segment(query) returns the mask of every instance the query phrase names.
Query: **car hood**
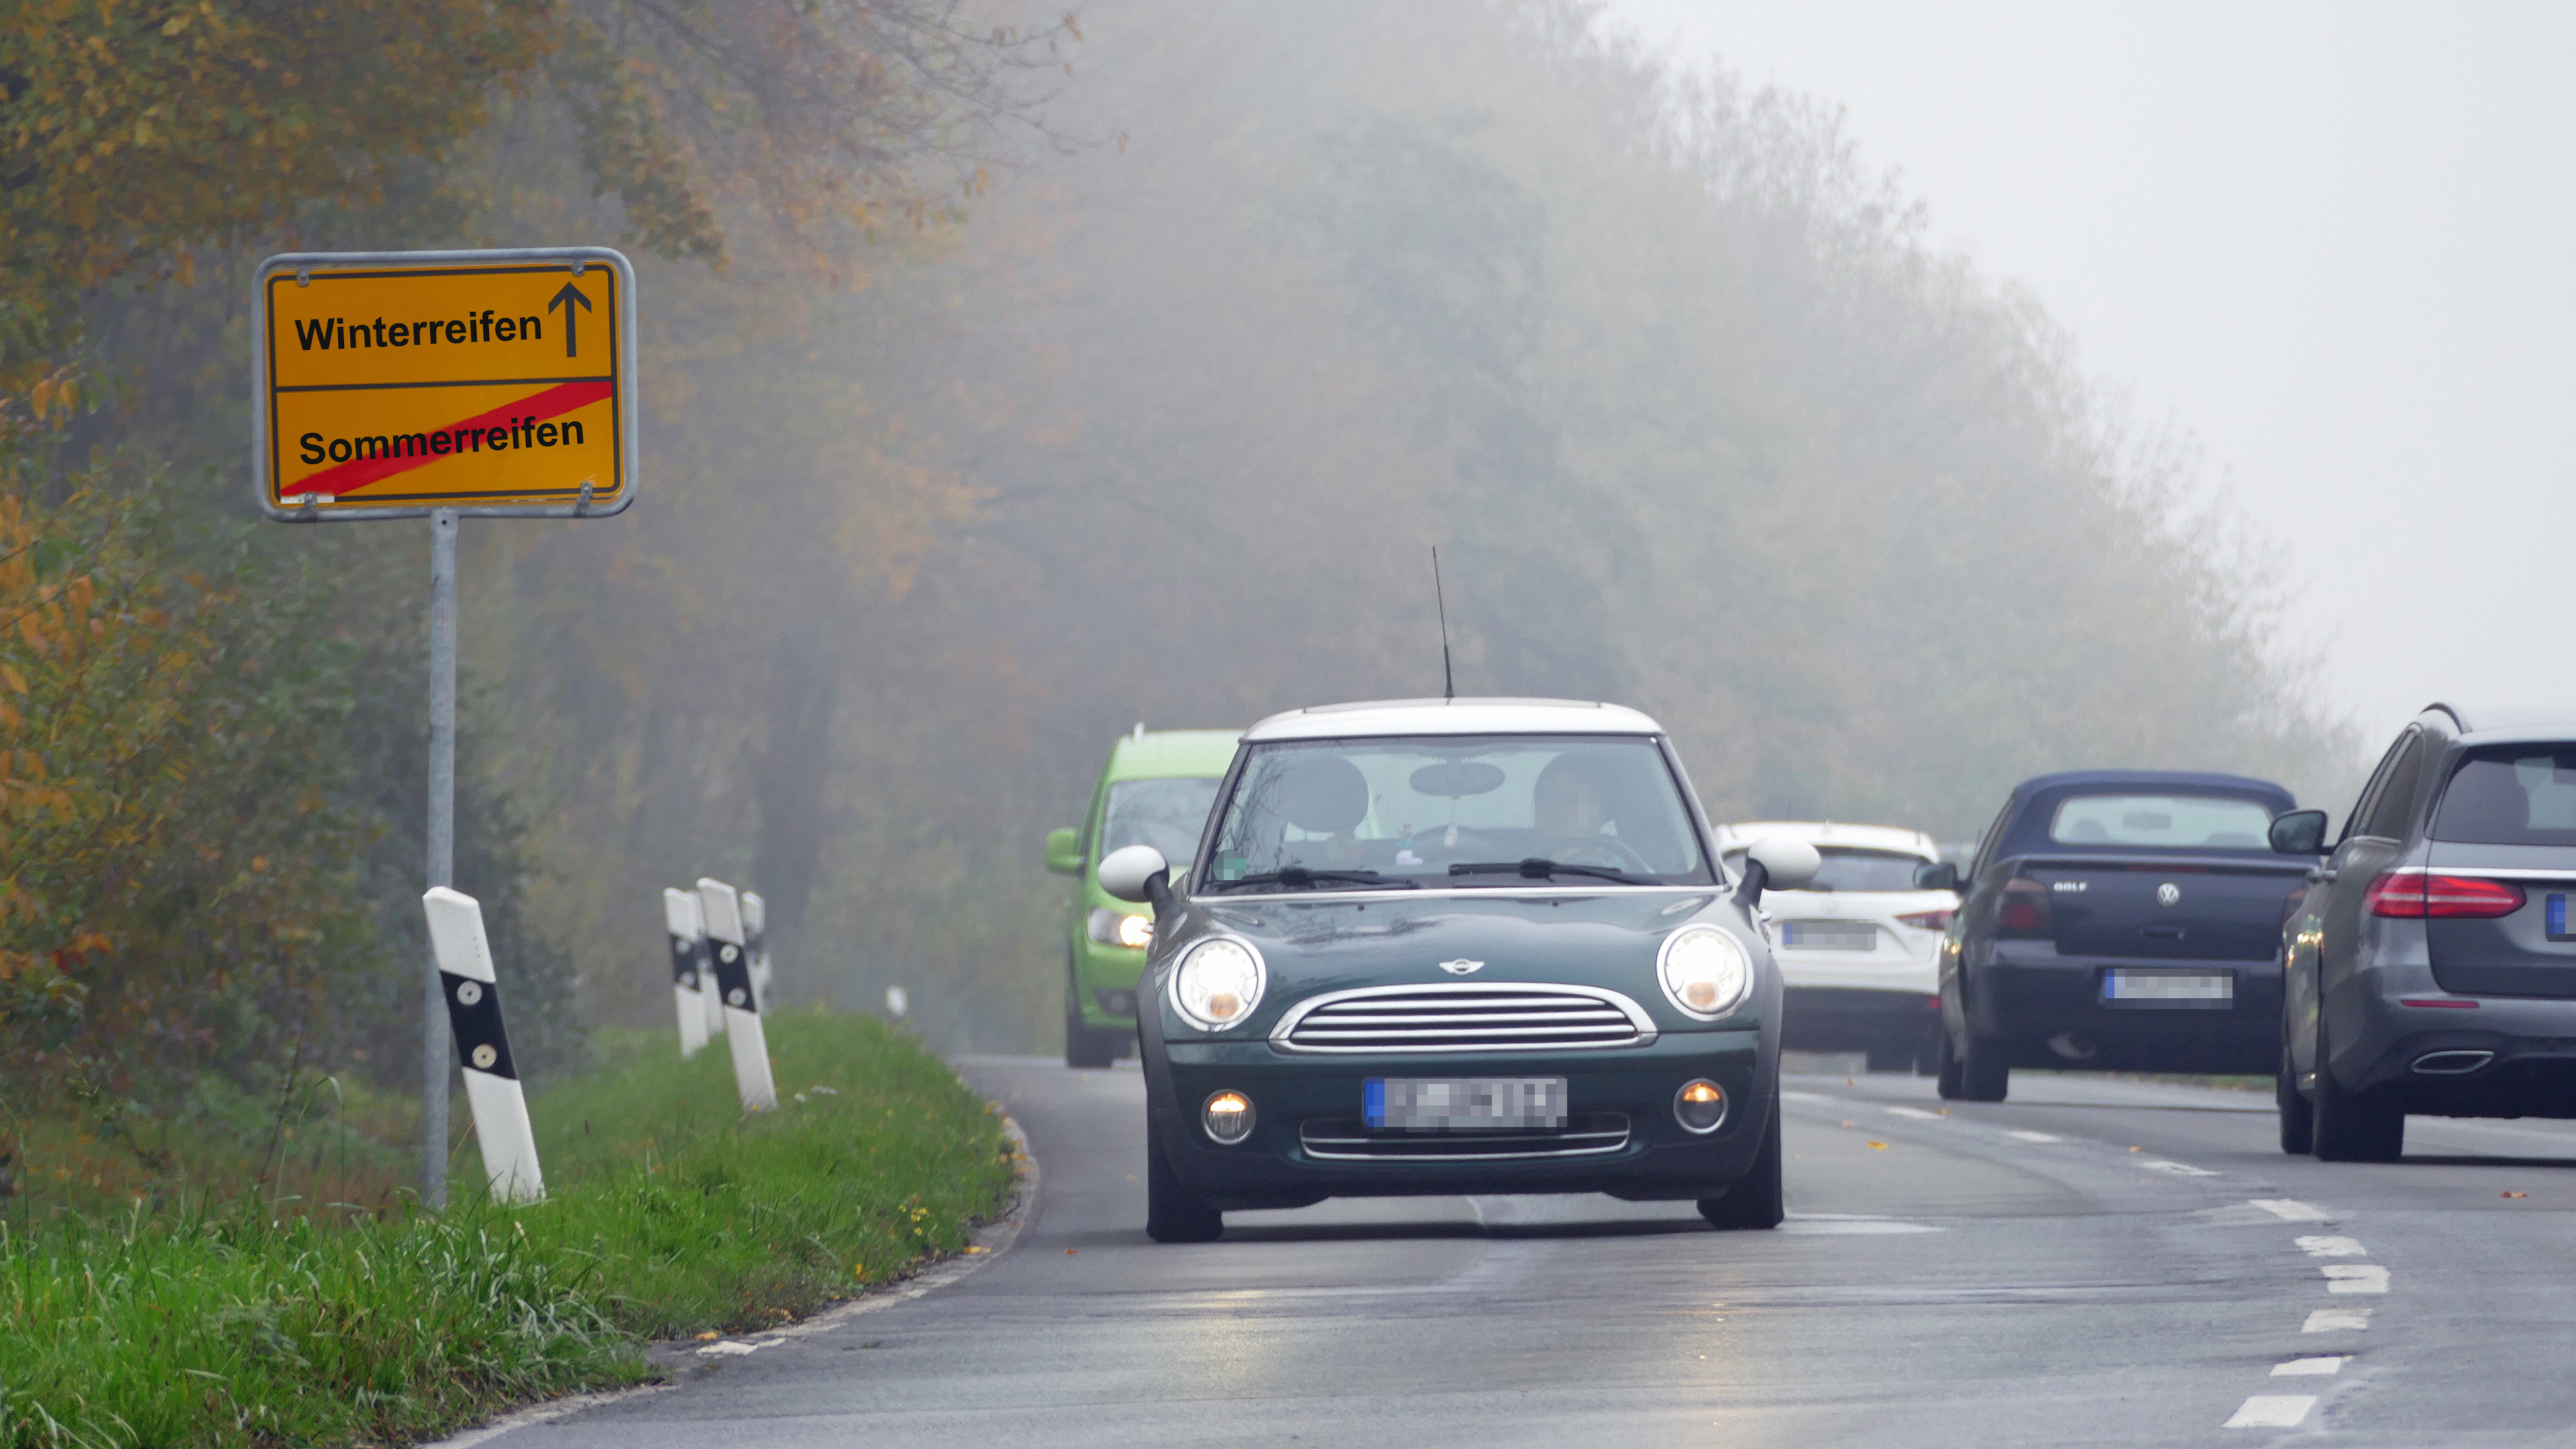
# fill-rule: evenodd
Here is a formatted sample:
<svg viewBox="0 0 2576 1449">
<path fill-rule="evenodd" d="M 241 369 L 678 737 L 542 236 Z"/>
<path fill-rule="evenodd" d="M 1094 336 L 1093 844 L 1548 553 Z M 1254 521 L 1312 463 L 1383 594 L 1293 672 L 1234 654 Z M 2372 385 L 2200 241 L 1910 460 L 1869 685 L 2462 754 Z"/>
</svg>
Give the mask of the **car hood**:
<svg viewBox="0 0 2576 1449">
<path fill-rule="evenodd" d="M 1716 888 L 1582 894 L 1486 892 L 1408 896 L 1394 892 L 1320 899 L 1196 900 L 1192 909 L 1212 931 L 1243 937 L 1262 951 L 1271 979 L 1259 1016 L 1269 1018 L 1302 997 L 1353 987 L 1446 982 L 1557 982 L 1610 988 L 1631 996 L 1661 1019 L 1668 1015 L 1655 975 L 1656 953 L 1664 936 L 1688 922 L 1707 921 L 1729 927 L 1757 960 L 1767 954 L 1765 944 Z M 1441 962 L 1482 961 L 1473 972 L 1446 972 Z M 1668 1027 L 1694 1025 L 1673 1014 Z"/>
</svg>

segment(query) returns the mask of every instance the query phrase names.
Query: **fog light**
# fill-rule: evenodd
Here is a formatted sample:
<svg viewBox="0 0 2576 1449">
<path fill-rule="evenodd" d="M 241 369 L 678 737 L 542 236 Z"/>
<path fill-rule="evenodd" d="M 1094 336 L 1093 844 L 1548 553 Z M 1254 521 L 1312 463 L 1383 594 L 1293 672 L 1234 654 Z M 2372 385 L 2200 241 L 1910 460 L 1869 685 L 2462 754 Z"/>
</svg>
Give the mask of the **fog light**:
<svg viewBox="0 0 2576 1449">
<path fill-rule="evenodd" d="M 1695 1134 L 1705 1134 L 1713 1131 L 1724 1122 L 1727 1111 L 1727 1097 L 1718 1085 L 1704 1078 L 1688 1082 L 1675 1094 L 1674 1109 L 1676 1119 L 1684 1129 Z"/>
<path fill-rule="evenodd" d="M 1235 1145 L 1247 1139 L 1255 1124 L 1255 1111 L 1245 1094 L 1229 1089 L 1216 1092 L 1207 1099 L 1202 1110 L 1202 1123 L 1207 1136 L 1221 1145 Z"/>
</svg>

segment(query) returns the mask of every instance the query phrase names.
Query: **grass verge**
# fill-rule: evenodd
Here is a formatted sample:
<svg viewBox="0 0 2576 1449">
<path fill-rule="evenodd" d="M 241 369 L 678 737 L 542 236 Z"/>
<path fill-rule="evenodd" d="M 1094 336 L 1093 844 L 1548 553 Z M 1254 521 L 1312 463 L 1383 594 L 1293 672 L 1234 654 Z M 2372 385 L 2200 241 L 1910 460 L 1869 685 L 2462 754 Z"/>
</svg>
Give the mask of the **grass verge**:
<svg viewBox="0 0 2576 1449">
<path fill-rule="evenodd" d="M 913 1040 L 869 1019 L 789 1012 L 768 1023 L 782 1110 L 744 1121 L 735 1110 L 729 1064 L 720 1045 L 684 1065 L 666 1035 L 612 1038 L 602 1067 L 531 1096 L 550 1195 L 543 1204 L 508 1209 L 467 1190 L 445 1213 L 310 1214 L 259 1199 L 168 1207 L 138 1198 L 122 1216 L 66 1215 L 24 1230 L 0 1224 L 0 1445 L 7 1449 L 398 1444 L 433 1436 L 506 1404 L 652 1378 L 642 1341 L 778 1323 L 963 1246 L 972 1227 L 1006 1205 L 1014 1174 L 1009 1144 L 991 1111 Z M 454 1174 L 463 1185 L 481 1180 L 470 1153 Z"/>
</svg>

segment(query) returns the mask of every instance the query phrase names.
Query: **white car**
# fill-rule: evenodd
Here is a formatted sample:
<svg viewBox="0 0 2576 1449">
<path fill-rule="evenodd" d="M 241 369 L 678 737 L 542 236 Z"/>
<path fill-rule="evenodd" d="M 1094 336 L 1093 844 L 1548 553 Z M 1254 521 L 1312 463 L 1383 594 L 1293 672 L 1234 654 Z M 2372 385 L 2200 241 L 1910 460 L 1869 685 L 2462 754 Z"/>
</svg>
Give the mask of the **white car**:
<svg viewBox="0 0 2576 1449">
<path fill-rule="evenodd" d="M 1916 889 L 1915 869 L 1941 858 L 1933 838 L 1915 830 L 1839 823 L 1767 821 L 1718 826 L 1713 843 L 1732 868 L 1754 842 L 1764 838 L 1798 839 L 1816 847 L 1823 865 L 1806 889 L 1765 892 L 1762 903 L 1786 990 L 1783 1046 L 1799 1051 L 1863 1051 L 1870 1071 L 1930 1071 L 1939 1033 L 1937 950 L 1960 900 L 1955 891 Z"/>
</svg>

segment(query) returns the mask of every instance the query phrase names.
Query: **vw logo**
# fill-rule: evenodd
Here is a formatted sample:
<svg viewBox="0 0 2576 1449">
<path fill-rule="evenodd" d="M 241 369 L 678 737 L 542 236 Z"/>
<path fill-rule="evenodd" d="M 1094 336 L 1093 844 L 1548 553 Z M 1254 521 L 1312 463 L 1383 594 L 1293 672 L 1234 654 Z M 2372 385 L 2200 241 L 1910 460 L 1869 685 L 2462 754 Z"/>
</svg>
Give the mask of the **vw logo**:
<svg viewBox="0 0 2576 1449">
<path fill-rule="evenodd" d="M 2159 885 L 2156 892 L 2156 899 L 2161 906 L 2170 907 L 2177 905 L 2181 897 L 2181 892 L 2176 884 L 2168 882 Z"/>
<path fill-rule="evenodd" d="M 1486 962 L 1462 958 L 1438 963 L 1440 969 L 1449 974 L 1459 976 L 1470 974 L 1482 969 Z"/>
</svg>

